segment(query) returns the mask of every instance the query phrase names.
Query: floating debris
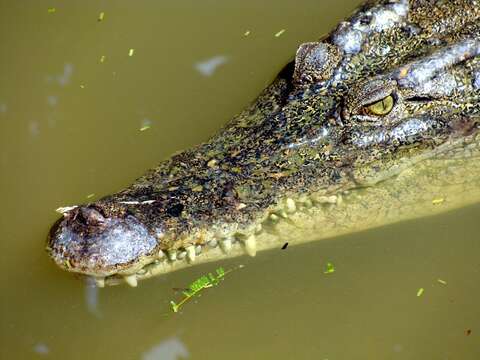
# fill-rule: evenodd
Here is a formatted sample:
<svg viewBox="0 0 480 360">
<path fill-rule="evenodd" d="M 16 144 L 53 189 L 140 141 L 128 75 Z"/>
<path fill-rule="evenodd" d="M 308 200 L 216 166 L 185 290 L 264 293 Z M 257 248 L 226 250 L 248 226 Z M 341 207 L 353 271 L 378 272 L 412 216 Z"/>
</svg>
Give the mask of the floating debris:
<svg viewBox="0 0 480 360">
<path fill-rule="evenodd" d="M 212 287 L 218 285 L 219 283 L 225 276 L 227 274 L 235 269 L 231 269 L 227 271 L 224 270 L 222 266 L 216 269 L 215 274 L 211 273 L 204 275 L 196 280 L 186 289 L 182 290 L 184 297 L 178 304 L 173 300 L 169 302 L 174 313 L 178 312 L 181 306 L 183 306 L 186 302 L 192 298 L 204 289 Z M 238 268 L 242 268 L 244 266 L 238 266 Z"/>
<path fill-rule="evenodd" d="M 94 197 L 96 195 L 93 193 L 89 194 L 85 197 L 88 199 L 90 199 Z"/>
<path fill-rule="evenodd" d="M 104 20 L 105 16 L 105 13 L 104 12 L 100 12 L 98 17 L 98 21 L 100 22 Z"/>
<path fill-rule="evenodd" d="M 325 268 L 324 274 L 331 274 L 335 272 L 335 268 L 333 264 L 329 262 L 326 265 L 326 270 Z"/>
<path fill-rule="evenodd" d="M 424 288 L 419 288 L 416 294 L 417 297 L 421 297 L 422 296 L 424 292 Z"/>
<path fill-rule="evenodd" d="M 471 335 L 472 331 L 471 329 L 466 329 L 465 332 L 466 337 L 467 336 Z"/>
<path fill-rule="evenodd" d="M 84 84 L 80 84 L 80 88 L 83 89 L 85 88 L 85 85 Z"/>
<path fill-rule="evenodd" d="M 132 57 L 134 55 L 135 49 L 131 48 L 130 47 L 128 54 L 129 57 Z"/>
<path fill-rule="evenodd" d="M 106 56 L 104 55 L 103 54 L 100 58 L 100 63 L 104 63 L 106 59 Z"/>
<path fill-rule="evenodd" d="M 283 250 L 285 250 L 288 246 L 288 242 L 287 242 L 280 248 Z"/>
<path fill-rule="evenodd" d="M 437 199 L 433 199 L 432 202 L 433 205 L 439 205 L 445 202 L 445 199 L 443 198 L 439 198 Z"/>
<path fill-rule="evenodd" d="M 443 285 L 447 285 L 447 282 L 441 279 L 437 279 L 437 282 Z"/>
<path fill-rule="evenodd" d="M 47 12 L 51 14 L 51 13 L 55 13 L 56 12 L 56 8 L 54 7 L 50 8 L 49 9 L 48 7 Z"/>
<path fill-rule="evenodd" d="M 141 126 L 139 130 L 142 131 L 142 132 L 147 130 L 150 129 L 152 121 L 146 118 L 142 120 Z"/>
<path fill-rule="evenodd" d="M 74 205 L 76 206 L 70 206 L 60 207 L 55 210 L 58 213 L 63 214 L 78 207 L 78 206 Z"/>
<path fill-rule="evenodd" d="M 279 37 L 283 34 L 284 34 L 286 30 L 284 29 L 282 29 L 276 33 L 275 36 L 276 37 L 278 38 Z"/>
<path fill-rule="evenodd" d="M 244 36 L 249 36 L 251 32 L 249 31 L 251 30 L 247 30 L 246 32 L 245 30 Z"/>
</svg>

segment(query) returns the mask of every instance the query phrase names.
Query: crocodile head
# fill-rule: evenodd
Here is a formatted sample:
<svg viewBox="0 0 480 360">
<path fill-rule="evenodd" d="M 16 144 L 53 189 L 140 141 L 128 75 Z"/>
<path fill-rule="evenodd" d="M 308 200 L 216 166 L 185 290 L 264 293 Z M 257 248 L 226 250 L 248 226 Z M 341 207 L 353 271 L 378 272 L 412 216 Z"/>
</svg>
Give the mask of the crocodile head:
<svg viewBox="0 0 480 360">
<path fill-rule="evenodd" d="M 136 285 L 137 279 L 175 270 L 196 262 L 212 261 L 245 252 L 253 256 L 258 249 L 279 248 L 286 241 L 296 243 L 369 227 L 429 213 L 432 198 L 446 189 L 457 195 L 480 188 L 475 182 L 480 172 L 473 159 L 478 147 L 477 133 L 480 110 L 480 10 L 475 1 L 457 0 L 447 2 L 394 0 L 369 2 L 322 41 L 301 44 L 294 59 L 248 109 L 237 116 L 210 141 L 171 157 L 124 190 L 93 203 L 67 210 L 51 230 L 47 247 L 50 255 L 58 265 L 67 270 L 96 277 L 98 284 L 115 283 L 123 278 L 131 285 Z"/>
</svg>

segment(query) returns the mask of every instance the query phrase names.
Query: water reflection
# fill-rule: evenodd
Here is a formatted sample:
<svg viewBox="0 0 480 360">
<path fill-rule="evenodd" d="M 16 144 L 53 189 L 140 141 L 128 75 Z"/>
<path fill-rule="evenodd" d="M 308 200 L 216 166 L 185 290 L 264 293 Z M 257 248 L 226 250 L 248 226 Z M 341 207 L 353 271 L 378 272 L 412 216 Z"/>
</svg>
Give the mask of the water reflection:
<svg viewBox="0 0 480 360">
<path fill-rule="evenodd" d="M 53 95 L 51 95 L 47 97 L 47 104 L 51 106 L 52 107 L 56 106 L 58 103 L 58 97 Z"/>
<path fill-rule="evenodd" d="M 207 76 L 212 76 L 218 68 L 222 65 L 226 64 L 228 61 L 228 57 L 223 55 L 218 55 L 204 61 L 196 63 L 195 67 L 202 75 Z"/>
<path fill-rule="evenodd" d="M 99 288 L 97 287 L 94 279 L 88 276 L 85 280 L 85 289 L 84 293 L 86 306 L 89 313 L 98 318 L 103 317 L 99 308 Z"/>
<path fill-rule="evenodd" d="M 175 360 L 183 358 L 189 358 L 190 355 L 188 350 L 184 343 L 177 337 L 172 337 L 165 340 L 156 345 L 142 355 L 142 360 Z"/>
<path fill-rule="evenodd" d="M 45 355 L 49 354 L 50 351 L 48 346 L 44 343 L 37 343 L 34 347 L 33 349 L 36 353 L 41 355 Z"/>
<path fill-rule="evenodd" d="M 67 62 L 64 66 L 63 71 L 61 74 L 52 76 L 47 76 L 47 82 L 49 82 L 56 81 L 60 86 L 64 86 L 68 85 L 70 81 L 73 74 L 74 68 L 73 64 Z"/>
</svg>

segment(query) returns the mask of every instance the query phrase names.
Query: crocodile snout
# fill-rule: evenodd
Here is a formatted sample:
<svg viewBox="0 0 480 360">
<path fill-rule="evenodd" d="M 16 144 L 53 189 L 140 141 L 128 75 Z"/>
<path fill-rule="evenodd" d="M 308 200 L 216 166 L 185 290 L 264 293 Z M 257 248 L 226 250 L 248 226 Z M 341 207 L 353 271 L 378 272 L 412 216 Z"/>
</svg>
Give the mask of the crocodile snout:
<svg viewBox="0 0 480 360">
<path fill-rule="evenodd" d="M 62 218 L 58 220 L 52 228 L 49 235 L 47 250 L 58 265 L 66 270 L 93 276 L 106 276 L 120 272 L 125 268 L 154 253 L 158 244 L 156 239 L 150 234 L 145 226 L 135 217 L 129 214 L 109 217 L 103 215 L 98 209 L 88 206 L 82 206 L 67 211 Z"/>
</svg>

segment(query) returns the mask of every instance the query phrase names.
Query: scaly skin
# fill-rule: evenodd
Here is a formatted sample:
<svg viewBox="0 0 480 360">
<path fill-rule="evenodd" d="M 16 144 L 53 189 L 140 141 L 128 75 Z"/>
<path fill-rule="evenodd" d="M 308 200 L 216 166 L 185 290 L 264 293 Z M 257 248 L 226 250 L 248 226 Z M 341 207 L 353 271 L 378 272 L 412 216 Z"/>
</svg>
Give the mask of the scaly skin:
<svg viewBox="0 0 480 360">
<path fill-rule="evenodd" d="M 118 283 L 122 278 L 135 287 L 137 280 L 198 263 L 246 253 L 254 256 L 257 250 L 281 247 L 285 241 L 300 243 L 450 209 L 480 199 L 479 168 L 474 157 L 478 156 L 477 121 L 480 117 L 480 2 L 472 0 L 393 0 L 369 2 L 321 42 L 301 44 L 295 58 L 255 102 L 208 142 L 174 156 L 159 165 L 126 189 L 95 202 L 66 211 L 50 232 L 47 250 L 57 264 L 68 271 L 94 276 L 99 286 Z"/>
</svg>

